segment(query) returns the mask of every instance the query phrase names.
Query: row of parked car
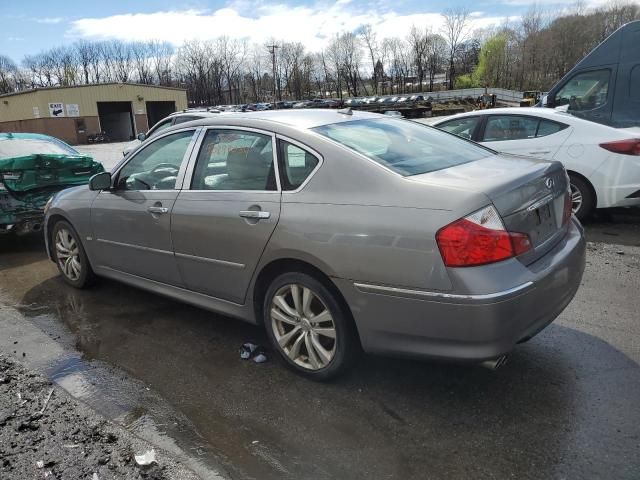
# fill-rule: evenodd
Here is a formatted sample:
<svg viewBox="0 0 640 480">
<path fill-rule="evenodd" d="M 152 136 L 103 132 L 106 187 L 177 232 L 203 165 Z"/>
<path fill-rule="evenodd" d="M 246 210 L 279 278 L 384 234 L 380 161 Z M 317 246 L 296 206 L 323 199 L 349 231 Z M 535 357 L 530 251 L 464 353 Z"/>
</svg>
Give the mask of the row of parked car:
<svg viewBox="0 0 640 480">
<path fill-rule="evenodd" d="M 395 104 L 399 106 L 406 105 L 412 103 L 423 102 L 428 100 L 423 95 L 419 94 L 413 95 L 387 96 L 356 97 L 349 99 L 344 102 L 344 107 L 354 107 L 379 104 L 386 105 L 391 105 Z"/>
</svg>

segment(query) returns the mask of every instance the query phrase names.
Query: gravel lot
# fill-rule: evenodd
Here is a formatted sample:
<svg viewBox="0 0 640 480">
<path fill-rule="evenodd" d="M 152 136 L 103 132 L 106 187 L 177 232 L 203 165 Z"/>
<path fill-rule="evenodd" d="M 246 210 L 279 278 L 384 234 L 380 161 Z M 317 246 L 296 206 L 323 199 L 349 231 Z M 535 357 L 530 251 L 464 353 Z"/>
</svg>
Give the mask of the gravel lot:
<svg viewBox="0 0 640 480">
<path fill-rule="evenodd" d="M 130 142 L 114 142 L 116 143 L 93 144 L 73 146 L 75 149 L 84 154 L 92 156 L 97 161 L 101 162 L 106 170 L 109 171 L 123 158 L 123 151 Z"/>
<path fill-rule="evenodd" d="M 135 454 L 143 454 L 154 447 L 104 419 L 86 406 L 70 397 L 68 393 L 36 373 L 27 369 L 14 358 L 0 354 L 0 479 L 34 479 L 38 478 L 65 479 L 156 479 L 194 480 L 198 478 L 194 473 L 177 463 L 163 451 L 156 451 L 157 462 L 147 466 L 139 466 L 135 460 Z"/>
</svg>

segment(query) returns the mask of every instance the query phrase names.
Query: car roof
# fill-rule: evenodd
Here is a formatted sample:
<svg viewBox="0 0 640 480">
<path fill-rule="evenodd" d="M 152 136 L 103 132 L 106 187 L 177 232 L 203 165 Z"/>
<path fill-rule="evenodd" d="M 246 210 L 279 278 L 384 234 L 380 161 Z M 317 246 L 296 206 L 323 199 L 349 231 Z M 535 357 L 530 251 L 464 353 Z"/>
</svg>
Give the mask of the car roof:
<svg viewBox="0 0 640 480">
<path fill-rule="evenodd" d="M 207 110 L 186 110 L 188 111 L 183 111 L 171 113 L 169 117 L 183 116 L 187 116 L 200 115 L 204 117 L 211 116 L 215 116 L 220 114 L 221 112 L 218 110 L 211 111 Z"/>
<path fill-rule="evenodd" d="M 356 120 L 380 118 L 389 118 L 382 115 L 373 113 L 353 110 L 349 114 L 345 114 L 347 109 L 340 110 L 332 109 L 312 109 L 288 110 L 270 110 L 251 112 L 229 112 L 222 115 L 216 114 L 203 119 L 185 123 L 172 127 L 173 129 L 190 125 L 198 125 L 196 126 L 222 124 L 230 122 L 237 123 L 242 123 L 243 120 L 258 120 L 262 123 L 271 123 L 275 125 L 284 125 L 298 129 L 310 129 L 319 126 Z"/>
<path fill-rule="evenodd" d="M 502 108 L 497 108 L 482 110 L 476 110 L 463 113 L 446 116 L 429 124 L 436 126 L 447 121 L 458 118 L 470 117 L 475 116 L 507 114 L 512 115 L 524 115 L 553 120 L 577 125 L 581 124 L 586 125 L 593 126 L 594 122 L 577 117 L 568 113 L 550 108 L 538 107 L 506 107 Z M 601 124 L 596 124 L 603 127 L 612 128 Z"/>
</svg>

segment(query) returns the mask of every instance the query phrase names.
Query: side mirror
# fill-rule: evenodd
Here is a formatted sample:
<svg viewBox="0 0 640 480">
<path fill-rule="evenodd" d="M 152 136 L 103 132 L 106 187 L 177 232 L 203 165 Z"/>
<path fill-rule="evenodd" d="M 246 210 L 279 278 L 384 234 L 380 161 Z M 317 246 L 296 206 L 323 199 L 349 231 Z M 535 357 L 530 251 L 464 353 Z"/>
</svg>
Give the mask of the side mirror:
<svg viewBox="0 0 640 480">
<path fill-rule="evenodd" d="M 90 178 L 89 183 L 89 189 L 93 191 L 97 191 L 106 190 L 110 189 L 112 181 L 111 176 L 109 172 L 103 172 L 96 174 Z"/>
<path fill-rule="evenodd" d="M 547 95 L 543 95 L 540 101 L 542 107 L 547 107 L 547 103 L 548 97 Z"/>
<path fill-rule="evenodd" d="M 146 134 L 144 133 L 140 133 L 137 135 L 137 139 L 141 141 L 144 141 L 146 138 Z"/>
</svg>

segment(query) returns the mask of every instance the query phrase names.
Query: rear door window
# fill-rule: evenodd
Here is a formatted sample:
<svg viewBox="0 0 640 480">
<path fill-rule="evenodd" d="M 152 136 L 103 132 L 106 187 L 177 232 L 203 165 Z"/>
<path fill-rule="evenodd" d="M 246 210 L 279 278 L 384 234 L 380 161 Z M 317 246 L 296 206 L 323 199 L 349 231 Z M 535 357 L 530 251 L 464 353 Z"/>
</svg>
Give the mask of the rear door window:
<svg viewBox="0 0 640 480">
<path fill-rule="evenodd" d="M 268 135 L 249 131 L 225 129 L 212 129 L 207 131 L 198 155 L 191 185 L 191 190 L 246 191 L 270 191 L 277 190 L 276 179 L 273 158 L 273 144 L 272 137 Z"/>
<path fill-rule="evenodd" d="M 474 117 L 466 117 L 454 119 L 437 125 L 437 128 L 462 137 L 468 139 L 472 139 L 477 126 L 478 126 L 482 117 L 476 116 Z"/>
<path fill-rule="evenodd" d="M 489 115 L 487 120 L 483 137 L 483 141 L 488 142 L 496 141 L 519 140 L 535 138 L 540 120 L 536 118 L 517 115 Z"/>
</svg>

